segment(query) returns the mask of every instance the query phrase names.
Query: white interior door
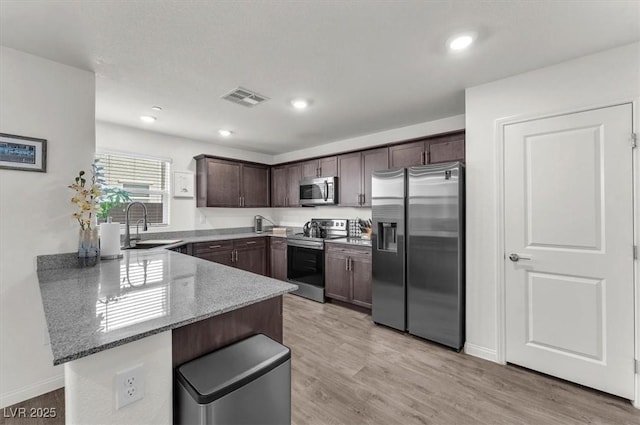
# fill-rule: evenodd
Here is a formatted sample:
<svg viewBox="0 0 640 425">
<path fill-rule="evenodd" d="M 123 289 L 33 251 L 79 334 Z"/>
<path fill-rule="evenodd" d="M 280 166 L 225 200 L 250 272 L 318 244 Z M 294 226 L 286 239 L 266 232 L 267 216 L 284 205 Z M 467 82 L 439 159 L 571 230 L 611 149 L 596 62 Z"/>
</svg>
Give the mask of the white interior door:
<svg viewBox="0 0 640 425">
<path fill-rule="evenodd" d="M 632 105 L 624 104 L 605 108 L 512 124 L 504 127 L 505 272 L 506 310 L 506 360 L 513 363 L 630 399 L 634 396 L 633 191 L 631 135 L 632 131 Z M 509 259 L 510 254 L 518 254 L 520 259 Z"/>
</svg>

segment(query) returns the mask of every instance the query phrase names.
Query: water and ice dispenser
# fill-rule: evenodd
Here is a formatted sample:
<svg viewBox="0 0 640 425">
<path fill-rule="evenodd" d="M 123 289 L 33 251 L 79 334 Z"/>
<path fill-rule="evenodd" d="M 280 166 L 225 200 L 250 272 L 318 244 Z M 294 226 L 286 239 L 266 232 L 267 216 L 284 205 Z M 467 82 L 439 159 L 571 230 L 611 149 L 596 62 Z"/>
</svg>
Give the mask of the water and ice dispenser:
<svg viewBox="0 0 640 425">
<path fill-rule="evenodd" d="M 397 238 L 398 234 L 398 222 L 378 222 L 378 230 L 377 234 L 378 238 L 377 243 L 377 249 L 381 251 L 386 251 L 397 252 L 398 244 Z"/>
</svg>

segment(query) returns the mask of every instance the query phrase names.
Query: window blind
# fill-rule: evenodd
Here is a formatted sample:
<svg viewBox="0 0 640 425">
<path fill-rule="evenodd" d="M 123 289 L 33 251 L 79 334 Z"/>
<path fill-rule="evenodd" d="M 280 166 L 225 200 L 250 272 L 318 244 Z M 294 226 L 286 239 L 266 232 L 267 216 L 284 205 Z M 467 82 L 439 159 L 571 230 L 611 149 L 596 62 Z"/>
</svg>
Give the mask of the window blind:
<svg viewBox="0 0 640 425">
<path fill-rule="evenodd" d="M 168 210 L 169 178 L 169 162 L 164 160 L 149 158 L 144 158 L 117 153 L 99 153 L 95 155 L 99 161 L 99 165 L 104 168 L 105 185 L 111 187 L 118 187 L 128 192 L 132 201 L 142 202 L 147 208 L 148 216 L 148 222 L 152 224 L 168 224 Z M 112 209 L 109 214 L 113 221 L 123 223 L 125 222 L 125 211 L 127 204 Z M 133 207 L 130 212 L 130 223 L 133 224 L 144 216 L 141 208 Z"/>
</svg>

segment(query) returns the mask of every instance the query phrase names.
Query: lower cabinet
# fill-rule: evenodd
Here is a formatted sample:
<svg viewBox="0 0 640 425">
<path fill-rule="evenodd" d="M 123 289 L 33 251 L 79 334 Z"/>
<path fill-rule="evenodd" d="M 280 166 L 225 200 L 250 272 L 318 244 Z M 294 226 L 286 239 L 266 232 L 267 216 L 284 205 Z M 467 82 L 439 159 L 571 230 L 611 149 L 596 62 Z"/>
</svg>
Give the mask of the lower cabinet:
<svg viewBox="0 0 640 425">
<path fill-rule="evenodd" d="M 271 274 L 270 277 L 284 281 L 287 281 L 287 247 L 285 238 L 275 237 L 270 237 L 270 270 Z"/>
<path fill-rule="evenodd" d="M 258 238 L 253 238 L 195 243 L 193 245 L 193 255 L 199 258 L 226 265 L 234 267 L 247 271 L 266 276 L 267 272 L 266 251 L 266 240 L 263 236 Z"/>
<path fill-rule="evenodd" d="M 371 309 L 372 264 L 371 259 L 371 250 L 367 248 L 331 243 L 326 243 L 325 248 L 325 293 L 326 297 Z"/>
</svg>

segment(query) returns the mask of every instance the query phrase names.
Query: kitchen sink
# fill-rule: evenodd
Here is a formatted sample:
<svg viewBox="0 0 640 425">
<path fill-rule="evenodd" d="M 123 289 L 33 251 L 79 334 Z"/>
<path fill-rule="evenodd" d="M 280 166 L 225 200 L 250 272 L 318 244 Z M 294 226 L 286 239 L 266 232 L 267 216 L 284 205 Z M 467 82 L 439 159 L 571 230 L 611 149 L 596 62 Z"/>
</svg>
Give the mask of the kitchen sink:
<svg viewBox="0 0 640 425">
<path fill-rule="evenodd" d="M 141 240 L 143 241 L 138 241 L 135 245 L 125 249 L 147 249 L 159 247 L 166 245 L 173 244 L 181 242 L 181 240 Z"/>
</svg>

